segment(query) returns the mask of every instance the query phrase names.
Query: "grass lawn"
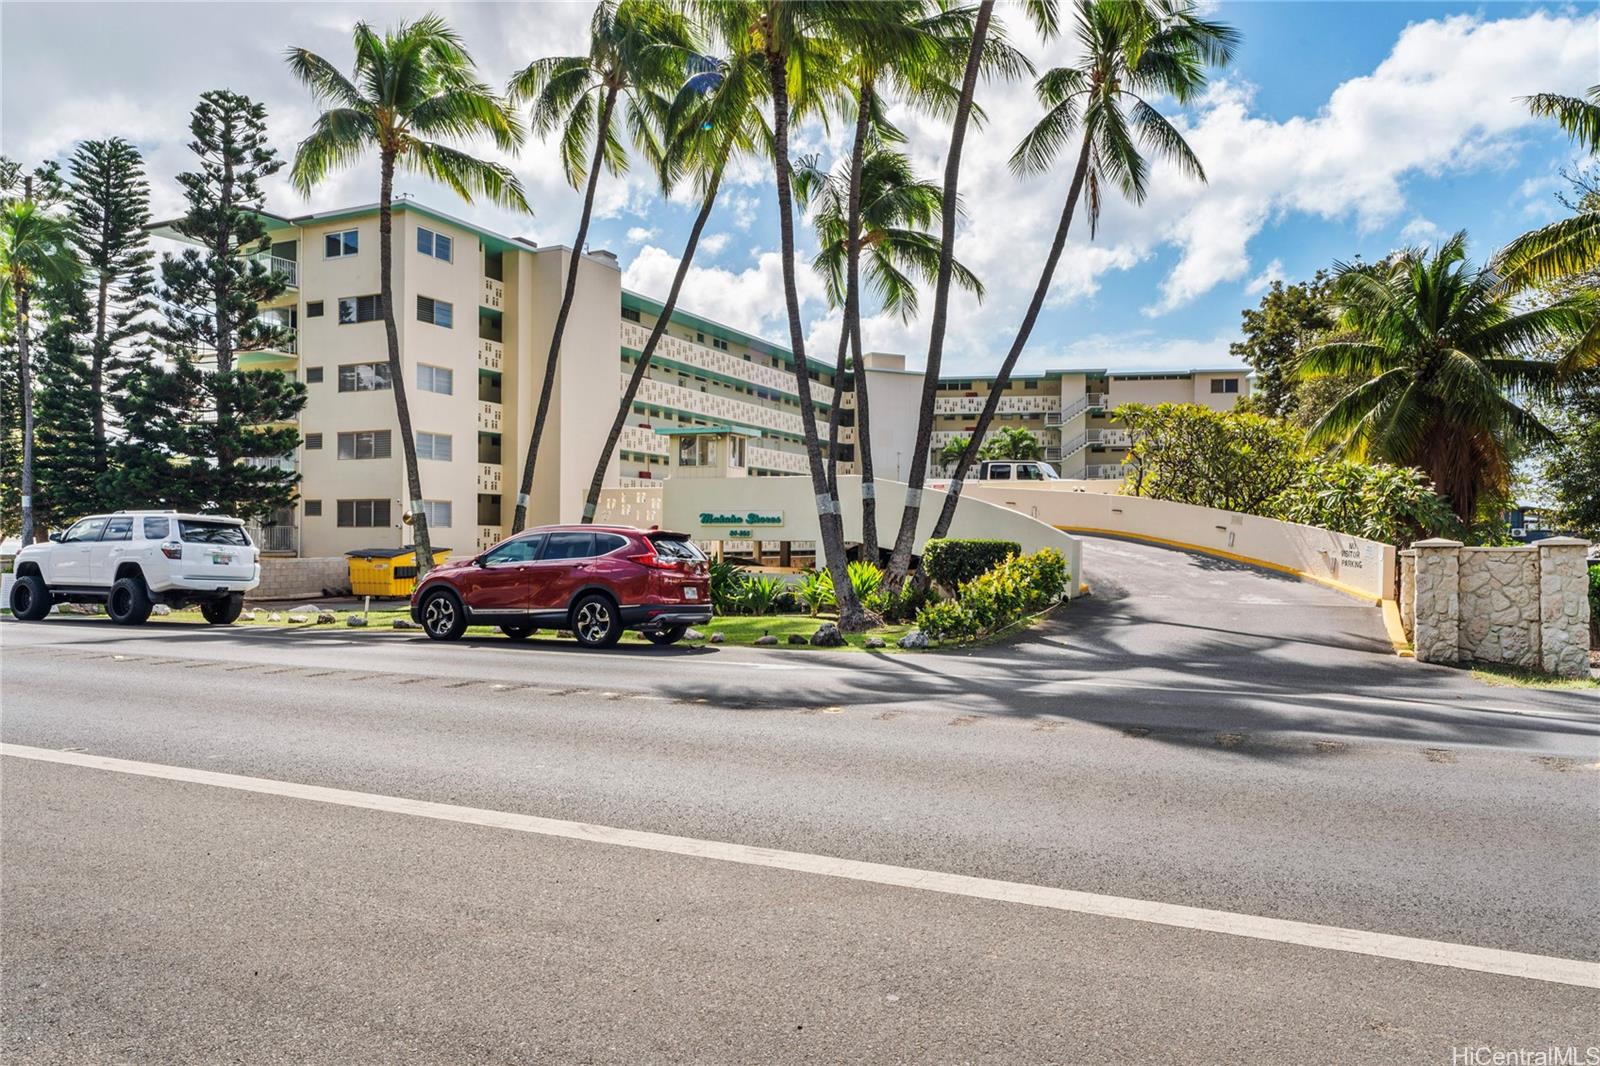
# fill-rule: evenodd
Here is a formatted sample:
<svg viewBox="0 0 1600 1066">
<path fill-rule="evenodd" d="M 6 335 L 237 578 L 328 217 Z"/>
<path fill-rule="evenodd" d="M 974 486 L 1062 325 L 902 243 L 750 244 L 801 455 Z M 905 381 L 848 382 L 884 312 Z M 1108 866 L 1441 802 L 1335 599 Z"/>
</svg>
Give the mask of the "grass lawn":
<svg viewBox="0 0 1600 1066">
<path fill-rule="evenodd" d="M 797 651 L 847 650 L 816 648 L 810 645 L 789 645 L 786 640 L 790 634 L 799 634 L 808 638 L 825 622 L 834 620 L 835 616 L 824 615 L 814 618 L 808 615 L 785 614 L 768 616 L 720 616 L 699 630 L 709 636 L 713 633 L 722 632 L 728 645 L 753 645 L 756 639 L 766 634 L 776 637 L 780 643 L 770 650 L 788 649 Z M 902 636 L 915 627 L 909 624 L 888 624 L 869 633 L 844 634 L 849 650 L 864 650 L 866 636 L 876 636 L 885 641 L 886 647 L 875 651 L 901 651 L 893 645 Z"/>
<path fill-rule="evenodd" d="M 1563 678 L 1521 668 L 1500 664 L 1475 664 L 1471 667 L 1472 677 L 1481 682 L 1496 687 L 1514 687 L 1565 690 L 1589 690 L 1600 689 L 1600 681 L 1592 678 Z"/>
</svg>

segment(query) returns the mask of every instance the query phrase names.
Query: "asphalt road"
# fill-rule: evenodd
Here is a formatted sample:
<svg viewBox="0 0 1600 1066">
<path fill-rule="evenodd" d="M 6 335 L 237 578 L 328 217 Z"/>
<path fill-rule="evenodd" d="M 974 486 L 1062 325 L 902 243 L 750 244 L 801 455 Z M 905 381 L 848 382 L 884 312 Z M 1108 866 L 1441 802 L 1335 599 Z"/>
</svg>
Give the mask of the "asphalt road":
<svg viewBox="0 0 1600 1066">
<path fill-rule="evenodd" d="M 444 648 L 412 635 L 153 626 L 131 631 L 88 620 L 0 627 L 0 742 L 636 830 L 1569 959 L 1600 960 L 1600 702 L 1591 694 L 1483 688 L 1464 674 L 1392 658 L 1376 611 L 1327 590 L 1194 555 L 1096 540 L 1084 552 L 1094 591 L 1028 639 L 966 655 L 881 656 L 731 648 L 579 651 L 569 645 L 487 640 Z M 1600 1045 L 1600 994 L 1595 989 L 796 872 L 8 757 L 0 760 L 0 1047 L 9 1062 L 1451 1062 L 1451 1048 Z"/>
</svg>

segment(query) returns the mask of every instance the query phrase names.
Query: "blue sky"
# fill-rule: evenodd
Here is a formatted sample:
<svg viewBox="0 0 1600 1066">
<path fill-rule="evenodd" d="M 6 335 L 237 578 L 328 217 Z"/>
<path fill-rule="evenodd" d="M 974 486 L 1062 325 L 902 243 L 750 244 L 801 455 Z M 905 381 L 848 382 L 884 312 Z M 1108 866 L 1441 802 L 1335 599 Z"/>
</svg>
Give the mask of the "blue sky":
<svg viewBox="0 0 1600 1066">
<path fill-rule="evenodd" d="M 1543 90 L 1578 92 L 1600 78 L 1600 18 L 1594 8 L 1521 4 L 1219 3 L 1211 11 L 1244 34 L 1236 64 L 1215 76 L 1208 97 L 1183 112 L 1163 108 L 1185 126 L 1211 180 L 1203 187 L 1159 168 L 1143 208 L 1110 202 L 1092 244 L 1078 225 L 1022 368 L 1071 366 L 1146 368 L 1226 364 L 1241 314 L 1271 278 L 1300 279 L 1339 258 L 1380 256 L 1398 245 L 1430 241 L 1465 227 L 1479 255 L 1556 213 L 1557 172 L 1573 155 L 1561 133 L 1529 117 L 1514 98 Z M 311 102 L 282 67 L 282 48 L 297 43 L 347 65 L 350 27 L 359 17 L 385 25 L 427 6 L 333 4 L 6 4 L 0 52 L 0 149 L 18 159 L 63 155 L 81 137 L 122 134 L 146 150 L 157 208 L 171 213 L 179 205 L 174 175 L 190 165 L 185 146 L 187 113 L 200 91 L 225 85 L 265 101 L 279 150 L 288 155 L 313 118 Z M 1060 171 L 1021 183 L 1010 178 L 1003 161 L 1039 112 L 1029 84 L 982 85 L 989 125 L 969 138 L 962 181 L 967 213 L 956 250 L 987 281 L 987 301 L 955 300 L 945 366 L 955 373 L 981 373 L 1005 352 L 1034 283 L 1065 184 Z M 687 286 L 686 307 L 786 342 L 779 291 L 775 206 L 767 167 L 753 162 L 736 167 Z M 690 208 L 663 199 L 641 171 L 603 184 L 590 244 L 618 252 L 628 284 L 652 295 L 664 294 L 689 223 Z M 436 4 L 463 32 L 487 79 L 497 84 L 534 57 L 579 51 L 590 4 Z M 417 198 L 499 231 L 570 244 L 579 204 L 547 146 L 531 142 L 511 163 L 527 184 L 536 214 L 529 218 L 459 201 L 419 180 L 402 183 Z M 273 209 L 296 212 L 375 200 L 374 167 L 344 175 L 304 201 L 277 179 L 269 186 Z M 832 354 L 838 325 L 813 274 L 802 271 L 803 311 L 811 354 Z M 915 366 L 926 353 L 926 326 L 872 315 L 866 329 L 869 348 L 904 352 Z M 929 177 L 941 175 L 948 132 L 935 120 L 903 114 L 913 161 Z M 1019 13 L 1001 8 L 1018 44 L 1041 68 L 1071 61 L 1070 45 L 1034 40 Z M 795 152 L 838 153 L 842 134 L 798 130 Z"/>
</svg>

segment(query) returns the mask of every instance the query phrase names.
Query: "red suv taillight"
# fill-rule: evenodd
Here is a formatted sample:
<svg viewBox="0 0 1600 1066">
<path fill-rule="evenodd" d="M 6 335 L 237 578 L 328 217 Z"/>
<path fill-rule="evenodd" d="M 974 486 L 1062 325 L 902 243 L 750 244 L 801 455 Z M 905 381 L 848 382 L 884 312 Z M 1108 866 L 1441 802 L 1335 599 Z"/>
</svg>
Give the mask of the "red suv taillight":
<svg viewBox="0 0 1600 1066">
<path fill-rule="evenodd" d="M 653 551 L 649 553 L 643 553 L 626 556 L 629 560 L 644 566 L 655 569 L 674 571 L 681 571 L 683 568 L 680 560 L 663 558 L 657 555 Z"/>
<path fill-rule="evenodd" d="M 164 556 L 170 559 L 177 560 L 181 559 L 183 551 L 181 542 L 165 542 L 160 547 Z"/>
</svg>

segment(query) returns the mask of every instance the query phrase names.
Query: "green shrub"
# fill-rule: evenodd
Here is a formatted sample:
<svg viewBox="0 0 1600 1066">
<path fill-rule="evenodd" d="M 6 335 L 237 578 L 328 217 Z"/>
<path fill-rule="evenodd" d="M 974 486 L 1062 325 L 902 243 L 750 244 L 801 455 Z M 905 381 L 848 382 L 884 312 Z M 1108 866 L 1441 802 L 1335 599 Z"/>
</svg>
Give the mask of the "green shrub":
<svg viewBox="0 0 1600 1066">
<path fill-rule="evenodd" d="M 847 571 L 850 583 L 859 601 L 863 601 L 882 586 L 884 574 L 882 569 L 873 563 L 862 560 L 848 562 Z"/>
<path fill-rule="evenodd" d="M 723 560 L 711 560 L 709 564 L 709 574 L 712 602 L 715 611 L 720 614 L 739 614 L 738 599 L 747 572 L 736 563 Z"/>
<path fill-rule="evenodd" d="M 943 640 L 965 640 L 1003 627 L 1030 613 L 1044 609 L 1062 597 L 1069 578 L 1065 558 L 1053 549 L 1045 549 L 1028 556 L 1011 555 L 995 566 L 961 585 L 956 600 L 932 604 L 922 609 L 917 618 L 918 627 Z"/>
<path fill-rule="evenodd" d="M 811 615 L 815 616 L 824 610 L 835 606 L 835 597 L 831 574 L 825 568 L 803 571 L 793 589 L 794 595 L 807 609 Z"/>
<path fill-rule="evenodd" d="M 897 590 L 882 586 L 862 598 L 863 606 L 882 617 L 887 622 L 901 622 L 913 620 L 930 598 L 930 590 L 908 580 Z"/>
<path fill-rule="evenodd" d="M 1600 564 L 1589 566 L 1589 587 L 1588 594 L 1591 617 L 1590 623 L 1592 640 L 1600 639 Z"/>
<path fill-rule="evenodd" d="M 785 582 L 780 578 L 773 576 L 745 574 L 743 583 L 734 598 L 739 608 L 738 613 L 753 615 L 767 615 L 775 613 L 781 600 L 786 592 Z"/>
<path fill-rule="evenodd" d="M 924 548 L 921 560 L 921 566 L 931 581 L 949 590 L 953 590 L 1002 562 L 1009 556 L 1020 555 L 1021 545 L 1011 540 L 953 539 L 931 539 Z"/>
<path fill-rule="evenodd" d="M 927 605 L 916 616 L 916 626 L 934 639 L 958 641 L 967 640 L 976 636 L 980 628 L 974 619 L 963 608 L 961 604 L 954 601 L 937 601 Z"/>
</svg>

